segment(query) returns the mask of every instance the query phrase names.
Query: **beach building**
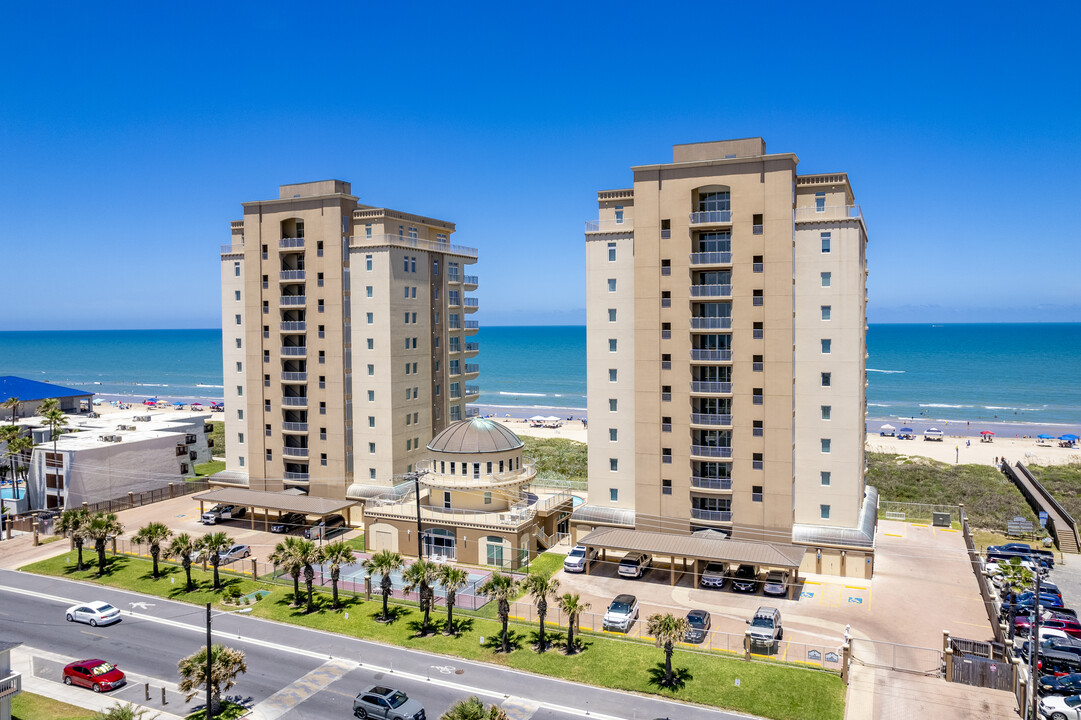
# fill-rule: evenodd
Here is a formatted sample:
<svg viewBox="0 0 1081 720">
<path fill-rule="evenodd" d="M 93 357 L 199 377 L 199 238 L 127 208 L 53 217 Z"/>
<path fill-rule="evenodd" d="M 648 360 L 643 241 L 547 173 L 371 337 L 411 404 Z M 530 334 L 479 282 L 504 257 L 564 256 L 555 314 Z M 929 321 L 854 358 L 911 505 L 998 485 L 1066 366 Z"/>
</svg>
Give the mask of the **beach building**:
<svg viewBox="0 0 1081 720">
<path fill-rule="evenodd" d="M 22 691 L 21 673 L 12 669 L 11 651 L 21 646 L 21 642 L 0 637 L 0 720 L 11 720 L 12 716 L 11 707 L 12 702 Z"/>
<path fill-rule="evenodd" d="M 867 229 L 846 173 L 800 175 L 793 153 L 768 154 L 762 138 L 675 145 L 671 163 L 632 167 L 634 187 L 598 192 L 599 219 L 586 222 L 589 502 L 575 510 L 571 525 L 576 540 L 606 527 L 677 535 L 712 529 L 734 539 L 785 544 L 804 549 L 800 572 L 869 577 L 872 570 L 877 493 L 864 485 Z"/>
<path fill-rule="evenodd" d="M 425 444 L 449 424 L 468 417 L 466 403 L 477 398 L 478 365 L 468 361 L 476 355 L 477 299 L 466 294 L 477 288 L 477 277 L 464 272 L 478 258 L 476 249 L 451 244 L 454 223 L 359 203 L 346 181 L 329 180 L 280 186 L 278 199 L 243 203 L 244 219 L 232 222 L 232 243 L 221 248 L 223 341 L 227 469 L 213 481 L 272 492 L 296 488 L 315 496 L 359 500 L 386 492 L 400 475 L 414 471 L 427 454 Z"/>
<path fill-rule="evenodd" d="M 16 398 L 20 402 L 14 417 L 30 417 L 35 415 L 40 404 L 47 399 L 54 398 L 58 400 L 61 410 L 68 414 L 90 409 L 94 393 L 14 376 L 0 376 L 0 403 Z M 7 408 L 0 412 L 0 419 L 10 422 L 12 418 L 12 408 Z"/>
<path fill-rule="evenodd" d="M 531 553 L 554 545 L 565 530 L 573 498 L 569 492 L 531 489 L 536 473 L 534 464 L 522 455 L 523 443 L 511 430 L 491 419 L 475 418 L 451 423 L 427 444 L 425 457 L 417 462 L 414 474 L 391 491 L 367 500 L 364 511 L 369 551 L 391 550 L 442 561 L 452 561 L 515 570 L 531 558 Z"/>
</svg>

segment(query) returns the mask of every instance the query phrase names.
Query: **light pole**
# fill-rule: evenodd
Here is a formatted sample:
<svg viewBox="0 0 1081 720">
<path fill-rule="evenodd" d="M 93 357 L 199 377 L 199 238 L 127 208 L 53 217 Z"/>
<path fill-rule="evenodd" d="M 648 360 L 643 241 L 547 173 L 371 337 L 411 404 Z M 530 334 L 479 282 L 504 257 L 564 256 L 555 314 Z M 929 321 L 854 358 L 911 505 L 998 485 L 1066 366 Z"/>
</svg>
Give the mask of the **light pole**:
<svg viewBox="0 0 1081 720">
<path fill-rule="evenodd" d="M 206 720 L 213 720 L 212 695 L 212 631 L 211 627 L 212 611 L 212 602 L 206 602 L 206 676 L 206 711 L 205 716 Z M 229 611 L 223 611 L 219 614 L 247 614 L 253 612 L 251 607 Z"/>
</svg>

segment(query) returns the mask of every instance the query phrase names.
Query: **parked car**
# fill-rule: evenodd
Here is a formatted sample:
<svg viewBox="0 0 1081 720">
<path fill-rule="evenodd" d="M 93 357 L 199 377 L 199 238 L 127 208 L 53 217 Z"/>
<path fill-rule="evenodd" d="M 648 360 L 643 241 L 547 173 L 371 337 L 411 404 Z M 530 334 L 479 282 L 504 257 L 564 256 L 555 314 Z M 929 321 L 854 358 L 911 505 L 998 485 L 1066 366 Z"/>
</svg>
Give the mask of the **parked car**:
<svg viewBox="0 0 1081 720">
<path fill-rule="evenodd" d="M 1062 605 L 1062 599 L 1060 595 L 1056 593 L 1052 593 L 1044 592 L 1041 587 L 1041 591 L 1039 595 L 1041 603 L 1050 603 L 1057 602 L 1059 607 Z M 1036 593 L 1033 591 L 1027 591 L 1018 594 L 1016 599 L 1020 602 L 1025 602 L 1036 597 Z"/>
<path fill-rule="evenodd" d="M 319 523 L 304 529 L 304 537 L 309 539 L 313 538 L 326 537 L 329 532 L 337 528 L 345 527 L 346 524 L 344 516 L 337 514 L 333 514 L 325 517 Z"/>
<path fill-rule="evenodd" d="M 371 717 L 380 720 L 425 720 L 425 711 L 423 707 L 418 701 L 410 699 L 404 692 L 380 685 L 373 685 L 358 693 L 353 702 L 353 713 L 356 718 L 362 719 Z"/>
<path fill-rule="evenodd" d="M 752 619 L 747 621 L 750 626 L 750 635 L 753 641 L 760 642 L 780 641 L 783 637 L 783 631 L 781 615 L 779 609 L 766 607 L 758 607 Z"/>
<path fill-rule="evenodd" d="M 237 518 L 243 517 L 246 513 L 246 507 L 221 504 L 217 505 L 201 515 L 201 523 L 208 525 L 214 525 L 219 520 Z"/>
<path fill-rule="evenodd" d="M 789 577 L 789 573 L 785 571 L 779 571 L 775 570 L 767 573 L 763 587 L 763 594 L 767 595 L 784 597 L 788 594 Z"/>
<path fill-rule="evenodd" d="M 115 689 L 125 683 L 125 674 L 114 665 L 99 659 L 90 659 L 67 664 L 63 670 L 63 684 L 89 688 L 96 692 L 101 692 Z"/>
<path fill-rule="evenodd" d="M 578 545 L 573 548 L 565 559 L 564 564 L 564 569 L 566 572 L 577 573 L 585 572 L 588 563 L 591 563 L 596 560 L 598 554 L 595 548 L 587 550 L 586 546 Z"/>
<path fill-rule="evenodd" d="M 1049 695 L 1039 699 L 1039 708 L 1041 716 L 1050 720 L 1064 720 L 1081 718 L 1081 695 L 1062 696 L 1056 695 Z"/>
<path fill-rule="evenodd" d="M 1064 638 L 1056 637 L 1046 637 L 1041 640 L 1039 644 L 1040 652 L 1042 654 L 1048 651 L 1066 652 L 1077 655 L 1081 658 L 1081 641 L 1075 639 L 1068 636 Z M 1018 651 L 1023 660 L 1027 663 L 1031 646 L 1031 639 L 1025 639 L 1018 647 Z"/>
<path fill-rule="evenodd" d="M 1006 554 L 1013 554 L 1030 557 L 1039 562 L 1040 564 L 1050 568 L 1054 568 L 1054 554 L 1052 551 L 1033 547 L 1024 543 L 1007 543 L 999 546 L 991 546 L 987 548 L 987 553 Z"/>
<path fill-rule="evenodd" d="M 688 625 L 690 626 L 685 635 L 684 640 L 689 643 L 700 643 L 704 641 L 711 626 L 711 617 L 709 611 L 698 609 L 693 609 L 688 612 L 686 618 Z"/>
<path fill-rule="evenodd" d="M 700 585 L 704 587 L 723 588 L 727 581 L 726 567 L 724 563 L 718 562 L 709 562 L 706 567 L 701 576 Z"/>
<path fill-rule="evenodd" d="M 1075 619 L 1066 616 L 1060 617 L 1041 619 L 1040 624 L 1041 630 L 1050 629 L 1060 630 L 1071 637 L 1081 639 L 1081 624 Z M 1032 623 L 1031 616 L 1020 616 L 1015 619 L 1015 632 L 1019 635 L 1027 637 L 1031 629 Z"/>
<path fill-rule="evenodd" d="M 652 560 L 651 556 L 647 554 L 636 552 L 630 552 L 621 559 L 618 569 L 619 576 L 638 578 L 642 577 L 651 564 Z"/>
<path fill-rule="evenodd" d="M 68 622 L 82 622 L 94 626 L 111 624 L 121 620 L 121 611 L 110 604 L 100 601 L 94 601 L 87 603 L 75 605 L 66 610 L 65 617 Z"/>
<path fill-rule="evenodd" d="M 252 548 L 248 545 L 239 544 L 231 546 L 228 550 L 219 551 L 219 564 L 227 564 L 237 560 L 250 557 Z"/>
<path fill-rule="evenodd" d="M 305 524 L 306 518 L 304 514 L 293 512 L 283 514 L 275 523 L 270 525 L 270 531 L 274 533 L 287 533 Z"/>
<path fill-rule="evenodd" d="M 627 594 L 620 594 L 615 597 L 603 617 L 602 626 L 604 630 L 616 630 L 624 632 L 628 631 L 639 614 L 638 599 L 633 595 Z"/>
<path fill-rule="evenodd" d="M 757 572 L 755 566 L 747 564 L 742 564 L 731 574 L 732 582 L 732 590 L 740 592 L 753 593 L 757 591 L 758 587 Z"/>
<path fill-rule="evenodd" d="M 1042 675 L 1039 679 L 1038 687 L 1041 694 L 1068 695 L 1072 695 L 1081 693 L 1081 673 L 1072 672 L 1070 673 L 1061 675 L 1049 674 Z M 1041 671 L 1048 664 L 1045 660 L 1041 665 Z"/>
</svg>

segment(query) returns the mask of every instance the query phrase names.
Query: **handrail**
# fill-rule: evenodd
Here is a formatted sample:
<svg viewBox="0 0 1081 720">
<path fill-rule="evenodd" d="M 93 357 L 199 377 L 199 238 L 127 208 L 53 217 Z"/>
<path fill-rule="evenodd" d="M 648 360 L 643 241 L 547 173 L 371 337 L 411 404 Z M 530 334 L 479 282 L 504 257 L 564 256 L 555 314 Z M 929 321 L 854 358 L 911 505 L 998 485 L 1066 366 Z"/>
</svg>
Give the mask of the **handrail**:
<svg viewBox="0 0 1081 720">
<path fill-rule="evenodd" d="M 401 235 L 383 234 L 369 236 L 363 235 L 350 237 L 350 248 L 388 246 L 403 247 L 429 251 L 440 252 L 474 258 L 478 257 L 478 249 L 470 247 L 450 244 L 451 243 Z"/>
</svg>

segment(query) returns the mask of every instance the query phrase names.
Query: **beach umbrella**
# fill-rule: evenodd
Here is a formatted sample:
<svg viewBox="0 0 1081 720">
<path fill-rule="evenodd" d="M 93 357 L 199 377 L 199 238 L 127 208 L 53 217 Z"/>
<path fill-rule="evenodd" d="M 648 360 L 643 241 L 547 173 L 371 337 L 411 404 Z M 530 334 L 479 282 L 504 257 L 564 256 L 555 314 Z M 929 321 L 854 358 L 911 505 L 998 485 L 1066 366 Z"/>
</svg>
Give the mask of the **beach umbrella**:
<svg viewBox="0 0 1081 720">
<path fill-rule="evenodd" d="M 145 405 L 156 404 L 157 400 L 156 398 L 147 398 L 149 399 L 144 400 L 143 404 Z"/>
<path fill-rule="evenodd" d="M 175 402 L 174 405 L 176 407 L 183 407 L 184 403 L 180 402 Z"/>
<path fill-rule="evenodd" d="M 911 433 L 915 431 L 912 428 L 908 427 L 904 427 L 900 429 L 900 432 L 905 433 Z"/>
<path fill-rule="evenodd" d="M 1066 434 L 1059 437 L 1058 439 L 1072 442 L 1076 441 L 1080 439 L 1078 435 L 1072 434 Z"/>
<path fill-rule="evenodd" d="M 981 435 L 985 435 L 986 436 L 996 434 L 992 431 L 985 431 L 987 430 L 979 432 Z"/>
<path fill-rule="evenodd" d="M 529 420 L 536 421 L 543 421 L 547 419 L 545 416 L 537 415 L 530 417 Z"/>
<path fill-rule="evenodd" d="M 198 402 L 195 402 L 190 405 L 194 408 L 195 407 L 202 407 L 202 404 Z"/>
<path fill-rule="evenodd" d="M 549 416 L 544 418 L 544 420 L 553 422 L 562 420 L 560 419 L 562 418 L 555 416 Z"/>
<path fill-rule="evenodd" d="M 882 430 L 895 430 L 895 427 L 888 423 L 883 425 L 879 428 Z"/>
<path fill-rule="evenodd" d="M 1043 434 L 1036 435 L 1038 439 L 1054 439 L 1054 436 L 1045 433 Z"/>
</svg>

